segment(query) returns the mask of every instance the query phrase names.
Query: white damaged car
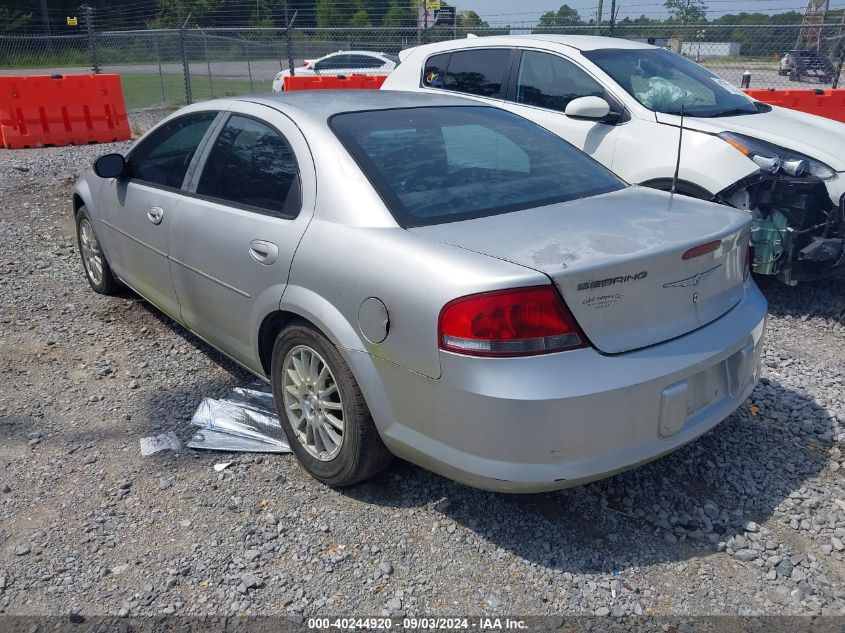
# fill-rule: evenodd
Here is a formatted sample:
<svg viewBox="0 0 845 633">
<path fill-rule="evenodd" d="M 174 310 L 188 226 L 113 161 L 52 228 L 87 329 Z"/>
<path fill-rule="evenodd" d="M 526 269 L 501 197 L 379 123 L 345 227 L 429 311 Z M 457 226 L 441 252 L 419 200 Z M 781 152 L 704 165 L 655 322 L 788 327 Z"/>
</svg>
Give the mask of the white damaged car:
<svg viewBox="0 0 845 633">
<path fill-rule="evenodd" d="M 400 63 L 399 58 L 395 55 L 378 52 L 364 51 L 338 51 L 314 60 L 305 60 L 303 66 L 294 69 L 295 76 L 326 76 L 330 77 L 354 75 L 367 75 L 378 76 L 389 75 Z M 284 92 L 284 79 L 292 74 L 290 70 L 282 70 L 275 75 L 272 87 L 272 92 Z"/>
<path fill-rule="evenodd" d="M 671 188 L 677 160 L 682 112 L 684 125 L 677 192 L 751 211 L 753 219 L 753 272 L 771 275 L 791 284 L 845 271 L 845 123 L 759 103 L 708 70 L 668 50 L 633 41 L 605 37 L 537 35 L 498 36 L 441 42 L 401 51 L 402 64 L 388 78 L 381 89 L 456 92 L 515 112 L 549 129 L 592 156 L 628 182 L 666 190 Z"/>
</svg>

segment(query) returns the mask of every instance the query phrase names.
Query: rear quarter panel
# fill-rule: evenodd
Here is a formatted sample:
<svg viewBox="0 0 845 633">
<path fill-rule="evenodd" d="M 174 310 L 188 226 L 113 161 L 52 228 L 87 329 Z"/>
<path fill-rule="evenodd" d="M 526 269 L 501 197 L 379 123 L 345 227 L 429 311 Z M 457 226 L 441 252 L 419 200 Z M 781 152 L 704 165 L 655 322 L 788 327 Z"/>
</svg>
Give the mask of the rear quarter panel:
<svg viewBox="0 0 845 633">
<path fill-rule="evenodd" d="M 294 259 L 288 287 L 282 298 L 281 308 L 300 314 L 315 323 L 338 346 L 367 353 L 431 378 L 440 377 L 437 325 L 441 308 L 452 299 L 469 294 L 503 288 L 551 283 L 545 275 L 521 266 L 417 236 L 399 227 L 367 227 L 346 225 L 317 218 L 309 226 Z M 390 332 L 382 343 L 370 343 L 361 333 L 358 323 L 360 304 L 369 297 L 377 297 L 388 308 Z"/>
</svg>

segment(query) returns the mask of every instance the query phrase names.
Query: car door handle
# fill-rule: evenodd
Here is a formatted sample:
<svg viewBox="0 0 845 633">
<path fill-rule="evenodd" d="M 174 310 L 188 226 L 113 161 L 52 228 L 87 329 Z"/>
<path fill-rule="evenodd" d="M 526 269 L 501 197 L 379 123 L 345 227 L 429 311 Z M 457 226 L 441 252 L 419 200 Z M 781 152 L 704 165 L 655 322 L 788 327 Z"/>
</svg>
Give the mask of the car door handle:
<svg viewBox="0 0 845 633">
<path fill-rule="evenodd" d="M 249 254 L 256 262 L 266 265 L 272 265 L 276 260 L 279 253 L 278 247 L 273 243 L 261 240 L 254 240 L 250 243 Z"/>
<path fill-rule="evenodd" d="M 158 225 L 162 222 L 164 211 L 161 207 L 155 206 L 150 206 L 147 211 L 147 217 L 150 222 L 155 225 Z"/>
</svg>

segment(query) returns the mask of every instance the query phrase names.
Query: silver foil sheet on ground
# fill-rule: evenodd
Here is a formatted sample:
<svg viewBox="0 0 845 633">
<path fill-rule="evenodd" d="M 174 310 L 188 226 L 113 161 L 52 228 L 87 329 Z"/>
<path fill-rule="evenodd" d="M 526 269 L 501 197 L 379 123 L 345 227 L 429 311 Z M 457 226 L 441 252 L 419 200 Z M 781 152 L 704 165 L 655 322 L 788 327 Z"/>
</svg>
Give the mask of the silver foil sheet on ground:
<svg viewBox="0 0 845 633">
<path fill-rule="evenodd" d="M 235 388 L 231 397 L 226 399 L 203 398 L 192 418 L 191 424 L 200 428 L 186 445 L 191 448 L 222 451 L 245 452 L 288 453 L 290 449 L 279 422 L 272 395 L 266 386 L 259 382 L 248 386 Z"/>
</svg>

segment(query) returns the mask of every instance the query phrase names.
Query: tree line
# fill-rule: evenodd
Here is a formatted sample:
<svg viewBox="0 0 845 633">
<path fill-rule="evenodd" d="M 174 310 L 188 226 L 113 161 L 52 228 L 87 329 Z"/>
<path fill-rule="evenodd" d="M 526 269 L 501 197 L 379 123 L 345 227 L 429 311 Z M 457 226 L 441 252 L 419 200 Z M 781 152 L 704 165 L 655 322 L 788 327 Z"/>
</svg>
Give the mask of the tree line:
<svg viewBox="0 0 845 633">
<path fill-rule="evenodd" d="M 296 16 L 294 26 L 305 28 L 324 27 L 416 27 L 418 20 L 417 0 L 148 0 L 88 0 L 87 5 L 92 7 L 92 19 L 96 29 L 115 30 L 131 28 L 173 28 L 188 20 L 191 25 L 197 24 L 206 27 L 246 26 L 257 27 L 283 28 Z M 48 0 L 48 15 L 45 23 L 40 0 L 0 0 L 0 32 L 58 33 L 67 34 L 75 30 L 66 24 L 66 17 L 80 17 L 76 28 L 85 27 L 85 10 L 80 8 L 80 0 Z M 474 11 L 465 10 L 456 12 L 457 28 L 485 28 L 489 25 Z M 442 1 L 444 7 L 452 6 Z"/>
<path fill-rule="evenodd" d="M 247 26 L 284 28 L 296 14 L 295 26 L 303 28 L 318 27 L 417 27 L 417 0 L 86 0 L 93 10 L 94 27 L 100 30 L 117 30 L 131 28 L 172 28 L 188 20 L 190 24 L 206 27 Z M 799 25 L 803 15 L 795 11 L 773 14 L 746 12 L 724 15 L 708 21 L 706 0 L 665 0 L 664 5 L 667 17 L 655 19 L 642 15 L 636 18 L 626 17 L 613 23 L 614 35 L 625 36 L 626 32 L 641 30 L 645 27 L 663 27 L 679 25 L 768 25 Z M 47 23 L 43 20 L 41 0 L 0 0 L 0 32 L 55 33 L 68 34 L 85 27 L 84 11 L 80 9 L 80 0 L 47 0 Z M 564 3 L 558 10 L 542 14 L 533 32 L 550 32 L 573 27 L 595 26 L 595 16 L 584 16 L 577 10 Z M 457 28 L 464 30 L 474 28 L 484 29 L 490 26 L 475 11 L 457 11 Z M 828 12 L 827 22 L 840 22 L 843 9 L 835 9 Z M 66 26 L 65 17 L 80 17 L 77 27 Z M 602 21 L 603 33 L 611 27 L 611 21 L 607 14 Z M 608 14 L 611 2 L 605 0 L 604 5 Z"/>
</svg>

